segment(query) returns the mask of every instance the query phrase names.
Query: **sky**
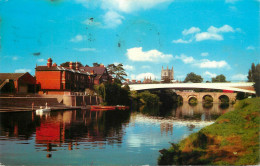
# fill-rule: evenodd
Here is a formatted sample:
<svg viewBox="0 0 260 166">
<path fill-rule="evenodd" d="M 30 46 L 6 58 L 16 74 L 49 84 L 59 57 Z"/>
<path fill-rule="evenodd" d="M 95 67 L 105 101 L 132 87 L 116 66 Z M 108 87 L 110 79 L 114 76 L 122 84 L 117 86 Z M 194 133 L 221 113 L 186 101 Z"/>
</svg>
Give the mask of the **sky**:
<svg viewBox="0 0 260 166">
<path fill-rule="evenodd" d="M 247 75 L 252 63 L 258 64 L 260 60 L 259 43 L 260 37 L 259 33 L 260 17 L 259 13 L 260 1 L 256 0 L 0 0 L 0 73 L 29 72 L 34 75 L 36 65 L 46 65 L 47 59 L 52 58 L 54 63 L 60 64 L 67 61 L 80 62 L 84 65 L 91 65 L 95 62 L 101 63 L 105 65 L 123 63 L 125 69 L 129 79 L 143 80 L 146 75 L 160 81 L 161 68 L 174 67 L 174 80 L 183 81 L 188 73 L 193 72 L 203 77 L 205 82 L 220 74 L 224 74 L 227 80 L 234 82 L 247 80 Z"/>
</svg>

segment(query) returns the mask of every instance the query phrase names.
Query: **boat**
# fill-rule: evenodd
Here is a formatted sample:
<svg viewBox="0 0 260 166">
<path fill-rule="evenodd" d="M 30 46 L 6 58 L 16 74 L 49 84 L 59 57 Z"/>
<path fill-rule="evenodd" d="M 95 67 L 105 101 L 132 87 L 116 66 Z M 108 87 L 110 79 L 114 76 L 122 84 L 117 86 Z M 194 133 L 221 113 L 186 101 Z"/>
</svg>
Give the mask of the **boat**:
<svg viewBox="0 0 260 166">
<path fill-rule="evenodd" d="M 91 106 L 90 109 L 92 111 L 101 111 L 116 110 L 124 110 L 129 109 L 129 106 L 118 106 L 120 105 L 114 106 L 101 106 L 97 105 L 95 106 Z"/>
<path fill-rule="evenodd" d="M 51 111 L 51 108 L 46 106 L 45 108 L 42 108 L 42 105 L 39 110 L 38 108 L 36 111 L 36 114 L 41 114 L 46 113 Z"/>
</svg>

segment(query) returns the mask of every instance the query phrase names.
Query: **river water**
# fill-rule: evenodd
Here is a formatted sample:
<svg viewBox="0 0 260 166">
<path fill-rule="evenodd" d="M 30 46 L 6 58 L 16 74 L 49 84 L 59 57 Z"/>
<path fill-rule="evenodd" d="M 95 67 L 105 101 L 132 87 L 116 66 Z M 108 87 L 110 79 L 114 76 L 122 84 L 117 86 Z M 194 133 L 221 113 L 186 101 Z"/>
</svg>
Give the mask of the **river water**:
<svg viewBox="0 0 260 166">
<path fill-rule="evenodd" d="M 159 154 L 159 150 L 170 147 L 170 142 L 176 143 L 190 134 L 199 130 L 205 126 L 212 124 L 217 117 L 226 112 L 232 109 L 231 106 L 221 106 L 217 104 L 203 106 L 202 103 L 194 106 L 184 103 L 183 105 L 170 111 L 164 116 L 152 116 L 142 110 L 137 112 L 129 111 L 104 111 L 92 112 L 84 110 L 54 111 L 41 115 L 37 115 L 33 112 L 0 113 L 0 165 L 156 165 Z"/>
</svg>

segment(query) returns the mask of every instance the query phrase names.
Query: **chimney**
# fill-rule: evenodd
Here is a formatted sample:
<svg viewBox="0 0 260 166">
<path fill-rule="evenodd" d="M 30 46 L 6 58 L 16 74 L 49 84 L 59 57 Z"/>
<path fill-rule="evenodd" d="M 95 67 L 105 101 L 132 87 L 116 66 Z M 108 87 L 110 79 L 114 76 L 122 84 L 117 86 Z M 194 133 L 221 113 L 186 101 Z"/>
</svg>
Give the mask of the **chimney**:
<svg viewBox="0 0 260 166">
<path fill-rule="evenodd" d="M 58 65 L 55 63 L 54 62 L 52 66 L 56 67 Z"/>
<path fill-rule="evenodd" d="M 76 70 L 79 70 L 79 64 L 80 63 L 76 62 Z"/>
<path fill-rule="evenodd" d="M 132 80 L 132 83 L 136 83 L 136 80 Z"/>
<path fill-rule="evenodd" d="M 103 65 L 101 62 L 100 67 L 104 67 L 104 63 Z"/>
<path fill-rule="evenodd" d="M 50 57 L 47 61 L 47 64 L 48 68 L 52 67 L 52 59 Z"/>
<path fill-rule="evenodd" d="M 69 68 L 72 69 L 73 69 L 73 64 L 72 60 L 69 64 Z"/>
<path fill-rule="evenodd" d="M 142 82 L 139 80 L 136 82 L 140 84 Z"/>
</svg>

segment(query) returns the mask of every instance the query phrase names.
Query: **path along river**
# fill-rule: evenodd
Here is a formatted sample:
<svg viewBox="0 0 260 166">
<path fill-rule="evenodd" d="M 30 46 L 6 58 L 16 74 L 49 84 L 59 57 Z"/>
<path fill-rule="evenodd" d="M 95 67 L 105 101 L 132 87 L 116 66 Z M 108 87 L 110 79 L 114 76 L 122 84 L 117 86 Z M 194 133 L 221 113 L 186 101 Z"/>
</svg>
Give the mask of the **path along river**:
<svg viewBox="0 0 260 166">
<path fill-rule="evenodd" d="M 212 124 L 216 118 L 227 111 L 232 110 L 231 106 L 223 107 L 215 103 L 204 108 L 201 103 L 196 106 L 191 106 L 185 103 L 183 105 L 171 111 L 166 117 L 152 116 L 138 112 L 124 111 L 91 112 L 83 110 L 55 111 L 41 115 L 37 115 L 33 112 L 4 113 L 0 113 L 0 165 L 156 165 L 159 152 L 162 148 L 169 148 L 171 142 L 176 143 L 190 134 L 199 130 L 205 126 Z"/>
</svg>

